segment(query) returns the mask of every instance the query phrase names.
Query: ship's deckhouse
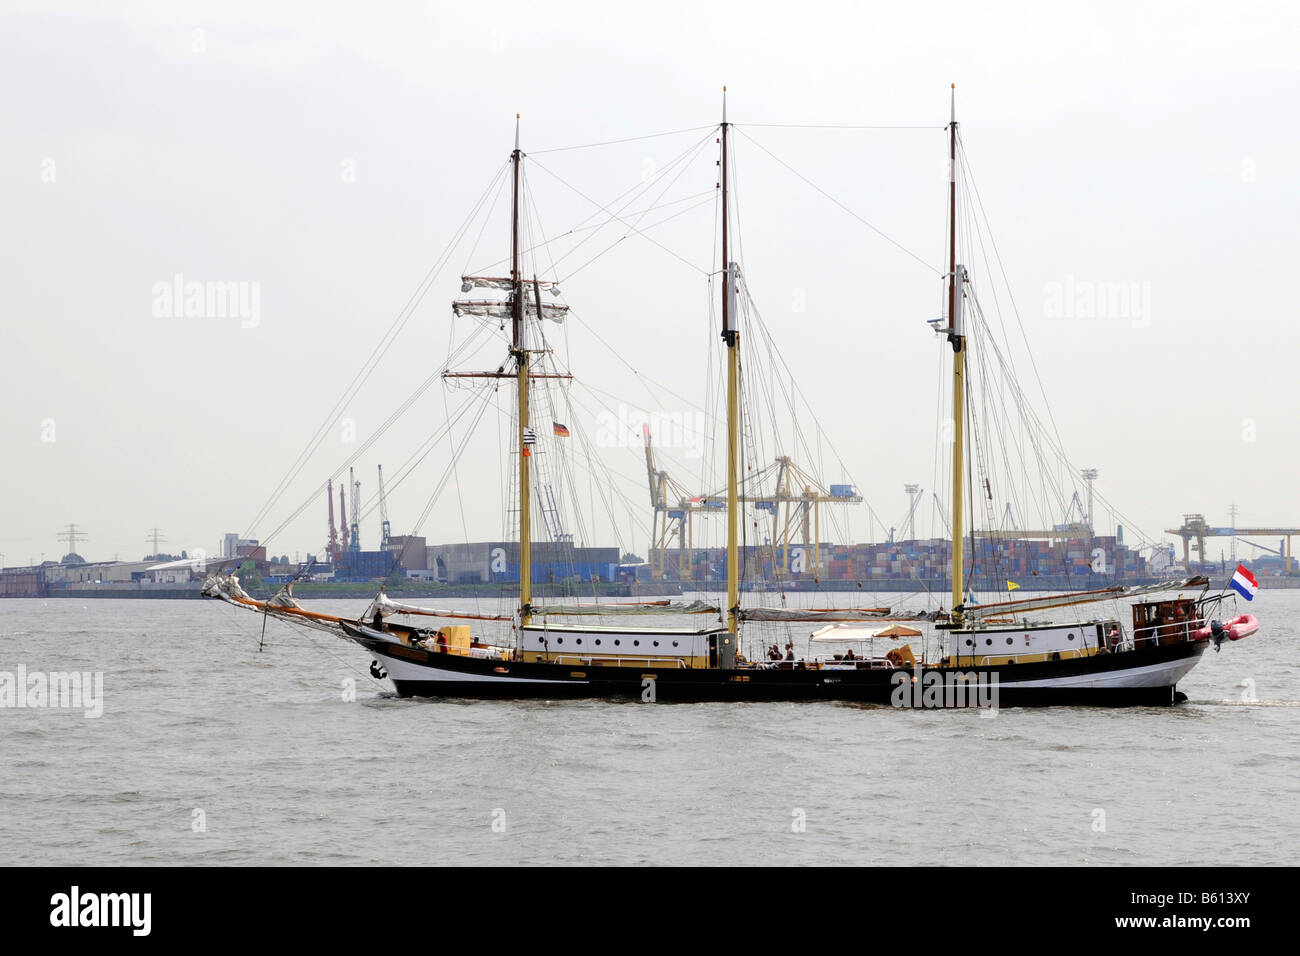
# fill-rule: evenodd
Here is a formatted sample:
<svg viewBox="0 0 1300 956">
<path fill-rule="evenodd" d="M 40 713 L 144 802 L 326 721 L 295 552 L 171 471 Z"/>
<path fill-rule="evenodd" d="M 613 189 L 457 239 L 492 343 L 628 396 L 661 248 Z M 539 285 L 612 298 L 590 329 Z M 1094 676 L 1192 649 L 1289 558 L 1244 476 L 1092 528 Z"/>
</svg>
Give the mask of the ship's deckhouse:
<svg viewBox="0 0 1300 956">
<path fill-rule="evenodd" d="M 987 666 L 1089 657 L 1097 653 L 1100 648 L 1113 646 L 1119 634 L 1118 621 L 1108 620 L 1045 626 L 993 627 L 954 631 L 950 635 L 950 657 L 954 666 Z"/>
<path fill-rule="evenodd" d="M 682 668 L 726 667 L 735 665 L 734 637 L 723 627 L 700 630 L 684 629 L 647 628 L 642 631 L 621 627 L 529 625 L 522 628 L 521 649 L 524 662 L 629 666 L 648 665 Z"/>
</svg>

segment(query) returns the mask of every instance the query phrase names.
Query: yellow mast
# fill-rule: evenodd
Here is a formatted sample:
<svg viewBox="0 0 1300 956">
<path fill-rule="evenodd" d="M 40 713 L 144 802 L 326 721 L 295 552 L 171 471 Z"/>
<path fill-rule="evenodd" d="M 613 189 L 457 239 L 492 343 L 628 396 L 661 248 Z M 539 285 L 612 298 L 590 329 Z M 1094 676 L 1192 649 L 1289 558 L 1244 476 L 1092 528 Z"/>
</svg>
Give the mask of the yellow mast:
<svg viewBox="0 0 1300 956">
<path fill-rule="evenodd" d="M 731 329 L 732 335 L 728 343 L 728 484 L 727 497 L 728 519 L 728 541 L 727 545 L 729 629 L 733 634 L 738 630 L 739 584 L 739 563 L 738 540 L 739 521 L 738 506 L 739 412 L 738 381 L 739 377 L 739 355 L 738 332 Z M 734 264 L 727 270 L 732 273 L 724 283 L 734 286 Z"/>
<path fill-rule="evenodd" d="M 519 258 L 519 204 L 521 152 L 519 146 L 519 114 L 517 114 L 515 149 L 511 157 L 513 169 L 512 213 L 513 350 L 517 366 L 519 477 L 518 482 L 520 525 L 520 625 L 529 624 L 531 617 L 531 533 L 530 508 L 530 468 L 531 444 L 525 441 L 529 428 L 529 359 L 526 347 L 525 324 L 524 290 Z"/>
<path fill-rule="evenodd" d="M 950 236 L 949 323 L 948 338 L 954 352 L 953 377 L 953 510 L 952 533 L 952 624 L 960 626 L 963 620 L 959 609 L 964 602 L 963 510 L 964 458 L 964 404 L 965 338 L 962 317 L 962 279 L 965 271 L 956 263 L 956 151 L 957 123 L 955 117 L 955 83 L 950 126 Z"/>
<path fill-rule="evenodd" d="M 964 438 L 963 419 L 964 415 L 963 400 L 965 363 L 964 341 L 959 337 L 953 340 L 954 349 L 953 406 L 954 435 L 953 450 L 953 491 L 952 564 L 952 606 L 955 610 L 964 603 L 964 565 L 962 524 L 963 520 L 963 497 L 962 493 L 963 475 Z M 961 624 L 961 615 L 959 611 L 953 610 L 953 624 Z"/>
<path fill-rule="evenodd" d="M 530 446 L 524 443 L 524 435 L 529 426 L 529 404 L 528 397 L 529 367 L 527 350 L 520 348 L 518 355 L 518 414 L 520 423 L 519 490 L 520 525 L 520 590 L 521 624 L 529 624 L 531 605 L 531 531 L 530 508 L 530 481 L 529 460 L 531 452 Z"/>
<path fill-rule="evenodd" d="M 727 622 L 729 631 L 734 634 L 738 631 L 739 590 L 739 553 L 738 549 L 739 515 L 738 470 L 740 452 L 739 441 L 739 330 L 734 327 L 735 265 L 729 259 L 728 202 L 728 124 L 726 120 L 726 89 L 724 85 L 723 117 L 721 128 L 722 253 L 723 265 L 722 296 L 722 337 L 726 343 L 728 357 L 727 396 Z"/>
</svg>

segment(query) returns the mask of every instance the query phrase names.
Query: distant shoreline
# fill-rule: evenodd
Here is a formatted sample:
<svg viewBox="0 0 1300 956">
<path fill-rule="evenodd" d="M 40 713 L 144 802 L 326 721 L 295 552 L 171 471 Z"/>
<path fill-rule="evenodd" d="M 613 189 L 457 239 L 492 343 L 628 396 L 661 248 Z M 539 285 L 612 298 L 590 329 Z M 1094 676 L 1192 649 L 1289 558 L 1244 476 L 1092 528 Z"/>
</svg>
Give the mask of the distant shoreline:
<svg viewBox="0 0 1300 956">
<path fill-rule="evenodd" d="M 837 593 L 843 594 L 926 593 L 947 596 L 951 586 L 947 580 L 885 579 L 859 583 L 852 581 L 794 582 L 784 587 L 748 588 L 745 593 Z M 146 586 L 140 585 L 102 585 L 78 588 L 49 588 L 46 594 L 2 595 L 11 598 L 188 600 L 200 598 L 199 584 Z M 673 582 L 650 582 L 631 584 L 603 582 L 596 586 L 588 584 L 572 590 L 544 584 L 534 585 L 534 596 L 538 598 L 561 598 L 582 601 L 595 597 L 628 599 L 673 597 L 696 590 Z M 384 589 L 396 600 L 510 596 L 518 593 L 514 586 L 484 584 L 471 585 L 418 586 Z M 380 581 L 372 584 L 350 583 L 301 583 L 295 586 L 294 595 L 301 600 L 369 600 L 380 590 Z M 1021 586 L 1024 591 L 1084 590 L 1114 585 L 1108 580 L 1093 581 L 1080 577 L 1071 577 L 1068 581 L 1040 578 Z M 1287 577 L 1260 577 L 1260 589 L 1300 589 L 1300 576 Z M 269 586 L 249 592 L 263 600 L 277 589 Z M 1212 579 L 1211 591 L 1226 589 L 1227 578 Z M 1122 582 L 1131 585 L 1156 583 L 1156 578 Z M 979 593 L 987 596 L 992 592 L 977 587 Z"/>
</svg>

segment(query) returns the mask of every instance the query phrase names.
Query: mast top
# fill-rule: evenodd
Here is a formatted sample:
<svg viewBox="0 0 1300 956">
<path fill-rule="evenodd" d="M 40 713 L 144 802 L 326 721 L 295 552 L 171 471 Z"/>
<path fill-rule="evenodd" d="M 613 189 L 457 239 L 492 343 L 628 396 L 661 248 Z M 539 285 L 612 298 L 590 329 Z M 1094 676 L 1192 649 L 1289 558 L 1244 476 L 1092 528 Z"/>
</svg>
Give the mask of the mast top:
<svg viewBox="0 0 1300 956">
<path fill-rule="evenodd" d="M 726 104 L 727 96 L 726 98 L 727 88 L 724 84 L 723 89 L 722 123 L 726 124 L 727 121 L 726 116 Z"/>
<path fill-rule="evenodd" d="M 520 113 L 516 112 L 516 128 L 515 149 L 516 153 L 520 147 Z"/>
</svg>

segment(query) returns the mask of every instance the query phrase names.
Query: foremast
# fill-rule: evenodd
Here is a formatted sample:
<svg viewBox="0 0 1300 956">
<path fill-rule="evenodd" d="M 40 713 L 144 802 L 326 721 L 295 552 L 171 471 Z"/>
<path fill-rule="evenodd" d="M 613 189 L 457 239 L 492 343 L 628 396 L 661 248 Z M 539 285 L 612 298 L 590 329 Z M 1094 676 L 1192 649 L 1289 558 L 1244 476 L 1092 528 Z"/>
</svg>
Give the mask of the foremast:
<svg viewBox="0 0 1300 956">
<path fill-rule="evenodd" d="M 953 436 L 952 495 L 953 507 L 952 536 L 952 624 L 959 627 L 963 622 L 962 607 L 964 603 L 963 506 L 964 463 L 965 373 L 966 340 L 962 312 L 962 284 L 965 269 L 956 262 L 957 122 L 955 118 L 955 83 L 953 86 L 950 125 L 949 192 L 949 241 L 948 340 L 953 349 Z"/>
<path fill-rule="evenodd" d="M 736 264 L 730 260 L 728 208 L 728 135 L 729 125 L 726 119 L 726 89 L 724 85 L 723 109 L 720 138 L 721 142 L 722 250 L 723 271 L 722 284 L 722 336 L 727 349 L 727 627 L 732 634 L 737 633 L 739 621 L 739 503 L 738 478 L 740 451 L 739 442 L 739 333 L 735 318 Z"/>
<path fill-rule="evenodd" d="M 525 625 L 531 621 L 531 542 L 530 481 L 531 431 L 529 423 L 529 359 L 525 338 L 526 333 L 523 277 L 520 265 L 519 224 L 521 161 L 519 131 L 519 114 L 516 115 L 516 146 L 511 155 L 512 173 L 512 204 L 511 227 L 512 235 L 511 276 L 512 354 L 516 363 L 516 381 L 518 401 L 517 419 L 519 539 L 520 545 L 519 576 L 520 624 Z M 540 301 L 537 309 L 541 316 Z"/>
</svg>

